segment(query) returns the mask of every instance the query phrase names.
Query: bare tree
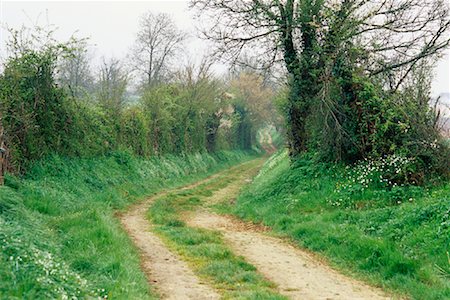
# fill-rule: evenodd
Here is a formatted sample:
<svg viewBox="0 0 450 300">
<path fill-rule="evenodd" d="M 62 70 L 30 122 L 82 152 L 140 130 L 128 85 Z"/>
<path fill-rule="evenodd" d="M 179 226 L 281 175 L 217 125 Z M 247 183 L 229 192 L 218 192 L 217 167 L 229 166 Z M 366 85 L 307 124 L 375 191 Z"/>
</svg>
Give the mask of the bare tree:
<svg viewBox="0 0 450 300">
<path fill-rule="evenodd" d="M 320 83 L 329 75 L 339 59 L 357 53 L 357 64 L 369 76 L 376 76 L 385 81 L 387 87 L 393 91 L 399 89 L 416 64 L 422 59 L 440 54 L 450 43 L 448 36 L 450 26 L 448 4 L 443 0 L 325 0 L 321 1 L 301 0 L 191 0 L 191 7 L 196 8 L 203 24 L 213 24 L 202 30 L 204 37 L 215 42 L 215 52 L 218 57 L 233 63 L 241 63 L 242 53 L 252 53 L 259 65 L 267 67 L 280 63 L 285 67 L 290 78 L 291 91 L 288 110 L 288 122 L 290 126 L 288 132 L 291 154 L 295 155 L 306 148 L 305 121 L 310 112 L 311 106 L 319 91 Z"/>
<path fill-rule="evenodd" d="M 174 77 L 175 81 L 185 86 L 191 87 L 203 81 L 212 81 L 214 76 L 211 70 L 214 63 L 214 59 L 208 55 L 204 55 L 201 59 L 197 64 L 191 59 L 188 58 L 188 61 L 184 65 L 174 72 Z"/>
<path fill-rule="evenodd" d="M 129 81 L 129 77 L 127 73 L 119 60 L 115 58 L 108 60 L 104 59 L 100 67 L 97 91 L 97 100 L 105 109 L 113 113 L 118 114 L 124 106 L 126 100 L 125 96 L 127 85 Z"/>
<path fill-rule="evenodd" d="M 91 58 L 88 52 L 86 41 L 81 41 L 79 45 L 73 50 L 71 54 L 63 59 L 59 65 L 58 79 L 61 84 L 69 89 L 72 96 L 76 98 L 81 98 L 88 92 L 92 91 L 94 79 L 90 68 Z"/>
<path fill-rule="evenodd" d="M 136 40 L 131 52 L 131 58 L 133 69 L 139 73 L 143 83 L 148 86 L 152 86 L 169 77 L 171 64 L 176 56 L 182 48 L 182 45 L 186 38 L 186 34 L 178 29 L 173 21 L 168 14 L 160 13 L 155 15 L 149 11 L 140 18 L 140 28 L 137 34 Z"/>
<path fill-rule="evenodd" d="M 371 76 L 384 75 L 389 78 L 388 87 L 394 91 L 399 89 L 418 63 L 426 58 L 440 55 L 450 45 L 449 31 L 450 25 L 448 1 L 442 0 L 391 0 L 363 1 L 359 0 L 359 7 L 355 4 L 349 4 L 345 14 L 354 22 L 353 29 L 344 36 L 346 40 L 356 40 L 368 54 L 365 61 L 367 70 Z"/>
</svg>

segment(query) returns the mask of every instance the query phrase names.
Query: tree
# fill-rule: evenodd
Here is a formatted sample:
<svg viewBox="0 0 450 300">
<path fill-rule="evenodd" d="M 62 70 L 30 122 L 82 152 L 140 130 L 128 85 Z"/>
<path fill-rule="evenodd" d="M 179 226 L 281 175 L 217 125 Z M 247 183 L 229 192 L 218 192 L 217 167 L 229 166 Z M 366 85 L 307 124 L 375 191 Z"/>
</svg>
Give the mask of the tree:
<svg viewBox="0 0 450 300">
<path fill-rule="evenodd" d="M 149 131 L 149 135 L 148 139 L 151 143 L 150 149 L 152 153 L 159 155 L 160 154 L 169 153 L 173 152 L 173 139 L 171 130 L 177 122 L 178 114 L 172 113 L 177 110 L 176 95 L 178 94 L 178 90 L 176 87 L 168 85 L 161 85 L 154 88 L 145 90 L 141 97 L 141 103 L 142 109 L 148 121 Z"/>
<path fill-rule="evenodd" d="M 69 90 L 72 97 L 79 99 L 86 95 L 87 93 L 92 91 L 94 79 L 90 67 L 90 58 L 88 52 L 86 41 L 82 40 L 72 52 L 71 55 L 66 56 L 60 63 L 58 67 L 58 81 Z"/>
<path fill-rule="evenodd" d="M 0 109 L 2 114 L 7 146 L 14 161 L 12 163 L 19 169 L 23 162 L 39 158 L 51 152 L 64 147 L 66 142 L 67 132 L 70 117 L 65 105 L 65 93 L 56 83 L 54 77 L 56 62 L 61 49 L 55 48 L 48 48 L 40 51 L 32 50 L 26 50 L 18 56 L 9 58 L 5 66 L 5 70 L 0 76 Z"/>
<path fill-rule="evenodd" d="M 144 85 L 149 86 L 153 86 L 168 78 L 170 74 L 170 68 L 174 58 L 181 51 L 182 45 L 186 38 L 186 34 L 178 29 L 173 21 L 168 14 L 161 13 L 155 14 L 148 12 L 140 17 L 140 28 L 137 34 L 135 43 L 131 51 L 131 58 L 133 69 L 138 72 Z"/>
<path fill-rule="evenodd" d="M 247 142 L 246 146 L 254 144 L 257 131 L 269 125 L 278 125 L 280 122 L 280 116 L 275 107 L 273 102 L 275 95 L 275 91 L 268 87 L 264 83 L 264 78 L 260 75 L 251 70 L 247 70 L 240 73 L 233 78 L 230 83 L 230 90 L 234 96 L 233 102 L 237 112 L 240 116 L 240 128 L 237 129 L 242 132 L 246 131 L 244 135 Z"/>
<path fill-rule="evenodd" d="M 273 105 L 272 99 L 274 98 L 274 91 L 263 84 L 263 77 L 253 72 L 245 71 L 236 76 L 230 83 L 230 88 L 236 99 L 242 102 L 247 107 L 251 114 L 250 118 L 255 127 L 263 127 L 263 126 L 276 123 L 278 116 Z"/>
<path fill-rule="evenodd" d="M 221 92 L 222 85 L 218 80 L 214 79 L 210 69 L 213 62 L 212 57 L 204 56 L 198 65 L 192 63 L 187 65 L 177 73 L 177 78 L 182 87 L 182 92 L 180 104 L 184 108 L 183 121 L 178 125 L 191 139 L 185 142 L 188 148 L 196 147 L 199 150 L 204 147 L 209 151 L 214 151 L 217 146 L 217 136 L 222 115 L 221 110 L 225 104 L 221 97 Z"/>
<path fill-rule="evenodd" d="M 283 64 L 289 76 L 290 92 L 287 111 L 288 137 L 291 155 L 295 156 L 307 148 L 309 136 L 306 126 L 313 108 L 321 101 L 329 101 L 318 94 L 322 91 L 322 85 L 330 77 L 336 76 L 334 71 L 338 65 L 349 61 L 352 66 L 361 69 L 361 73 L 383 83 L 385 88 L 394 92 L 401 87 L 403 82 L 417 63 L 424 58 L 439 54 L 449 45 L 450 41 L 447 36 L 450 25 L 448 17 L 448 5 L 442 0 L 351 0 L 330 1 L 292 0 L 279 1 L 253 0 L 249 1 L 243 0 L 232 1 L 226 0 L 192 0 L 191 6 L 198 9 L 202 17 L 209 16 L 211 21 L 202 23 L 213 24 L 203 30 L 204 37 L 215 42 L 216 47 L 215 52 L 220 58 L 235 63 L 240 61 L 242 53 L 253 53 L 261 65 L 268 67 L 278 63 Z"/>
<path fill-rule="evenodd" d="M 97 100 L 102 107 L 107 111 L 112 112 L 115 116 L 119 115 L 126 101 L 125 96 L 127 86 L 129 79 L 128 73 L 124 69 L 120 61 L 116 58 L 112 58 L 107 61 L 104 57 L 99 72 L 97 86 Z"/>
</svg>

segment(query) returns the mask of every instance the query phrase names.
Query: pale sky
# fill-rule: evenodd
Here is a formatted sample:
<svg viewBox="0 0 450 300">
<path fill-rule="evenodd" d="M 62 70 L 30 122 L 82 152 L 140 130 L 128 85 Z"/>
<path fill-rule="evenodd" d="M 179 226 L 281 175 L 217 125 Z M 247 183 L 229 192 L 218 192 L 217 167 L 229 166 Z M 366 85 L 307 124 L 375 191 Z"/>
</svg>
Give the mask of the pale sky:
<svg viewBox="0 0 450 300">
<path fill-rule="evenodd" d="M 68 39 L 76 31 L 78 37 L 89 37 L 97 60 L 102 56 L 124 58 L 133 43 L 135 34 L 138 29 L 139 16 L 146 11 L 170 13 L 178 27 L 184 30 L 189 31 L 195 36 L 195 22 L 192 17 L 192 13 L 188 9 L 188 1 L 142 1 L 138 2 L 130 1 L 101 1 L 97 2 L 85 1 L 78 1 L 74 2 L 64 1 L 6 1 L 0 0 L 0 23 L 3 27 L 0 31 L 0 57 L 5 57 L 4 48 L 6 33 L 4 27 L 5 23 L 10 27 L 19 27 L 23 24 L 31 26 L 37 22 L 41 25 L 49 23 L 58 26 L 57 37 L 62 40 Z M 432 87 L 432 92 L 434 96 L 445 92 L 450 94 L 450 50 L 447 54 L 438 64 L 435 71 L 436 75 Z M 193 36 L 187 46 L 188 52 L 198 61 L 208 47 L 205 42 Z M 215 72 L 221 72 L 225 67 L 217 66 Z"/>
<path fill-rule="evenodd" d="M 138 29 L 138 23 L 140 15 L 147 11 L 169 13 L 179 28 L 194 33 L 195 29 L 194 22 L 188 9 L 187 1 L 142 1 L 138 2 L 112 1 L 32 1 L 6 1 L 0 0 L 1 6 L 0 21 L 3 26 L 0 39 L 1 48 L 4 57 L 4 50 L 3 46 L 6 38 L 5 23 L 10 27 L 18 28 L 23 24 L 30 26 L 36 23 L 40 25 L 51 24 L 58 28 L 56 37 L 62 41 L 66 40 L 74 33 L 79 37 L 89 37 L 89 42 L 94 50 L 96 59 L 102 56 L 124 58 L 134 41 L 135 35 Z M 203 52 L 205 46 L 203 41 L 193 37 L 187 47 L 194 57 Z"/>
</svg>

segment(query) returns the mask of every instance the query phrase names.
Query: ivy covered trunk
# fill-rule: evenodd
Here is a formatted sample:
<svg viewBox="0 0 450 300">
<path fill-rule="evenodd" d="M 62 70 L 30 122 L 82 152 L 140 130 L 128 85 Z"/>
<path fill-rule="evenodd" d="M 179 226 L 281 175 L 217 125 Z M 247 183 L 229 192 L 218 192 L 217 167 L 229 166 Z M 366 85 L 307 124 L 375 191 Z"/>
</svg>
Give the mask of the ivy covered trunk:
<svg viewBox="0 0 450 300">
<path fill-rule="evenodd" d="M 306 127 L 306 121 L 310 113 L 310 109 L 312 102 L 316 95 L 318 83 L 315 79 L 315 51 L 314 47 L 317 39 L 316 34 L 316 30 L 313 25 L 312 18 L 314 14 L 308 15 L 307 13 L 318 8 L 307 1 L 302 3 L 306 15 L 302 17 L 302 21 L 301 25 L 302 33 L 301 37 L 303 50 L 301 52 L 295 47 L 294 40 L 294 16 L 295 14 L 294 1 L 287 1 L 286 6 L 281 10 L 283 42 L 284 60 L 288 71 L 291 76 L 288 112 L 288 134 L 289 152 L 291 157 L 295 157 L 307 150 L 308 135 Z"/>
<path fill-rule="evenodd" d="M 308 107 L 305 101 L 301 97 L 299 89 L 295 87 L 299 86 L 297 81 L 294 78 L 291 83 L 291 90 L 289 94 L 289 101 L 287 115 L 287 134 L 289 150 L 290 157 L 294 158 L 303 152 L 307 149 L 307 135 L 305 123 L 306 119 L 308 115 Z"/>
</svg>

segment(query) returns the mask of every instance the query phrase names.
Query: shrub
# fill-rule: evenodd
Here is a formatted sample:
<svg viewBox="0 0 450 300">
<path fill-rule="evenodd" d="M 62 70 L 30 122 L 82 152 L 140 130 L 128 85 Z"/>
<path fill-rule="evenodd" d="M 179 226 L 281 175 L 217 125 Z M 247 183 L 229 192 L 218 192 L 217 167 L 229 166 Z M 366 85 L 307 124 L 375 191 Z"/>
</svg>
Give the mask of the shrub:
<svg viewBox="0 0 450 300">
<path fill-rule="evenodd" d="M 70 116 L 65 104 L 67 100 L 62 89 L 58 88 L 54 80 L 53 75 L 57 56 L 54 49 L 44 51 L 36 51 L 30 50 L 23 53 L 18 57 L 10 58 L 6 63 L 4 72 L 0 77 L 0 100 L 3 117 L 3 124 L 6 132 L 7 144 L 11 151 L 14 166 L 19 169 L 23 162 L 38 159 L 51 152 L 63 149 L 66 145 L 66 137 Z"/>
<path fill-rule="evenodd" d="M 323 104 L 314 111 L 310 125 L 311 151 L 317 151 L 322 161 L 342 161 L 348 164 L 353 164 L 361 160 L 373 161 L 380 168 L 384 178 L 398 184 L 404 183 L 422 185 L 429 179 L 439 176 L 448 177 L 450 166 L 450 150 L 435 127 L 435 116 L 428 104 L 430 99 L 426 94 L 412 93 L 411 90 L 420 90 L 424 87 L 406 88 L 397 92 L 385 91 L 380 84 L 354 70 L 341 70 L 334 79 L 331 79 L 321 101 L 329 104 L 332 108 L 324 109 Z M 405 159 L 409 162 L 398 173 L 394 173 L 385 166 L 378 164 L 393 162 L 400 159 Z M 322 126 L 324 118 L 327 126 Z"/>
</svg>

